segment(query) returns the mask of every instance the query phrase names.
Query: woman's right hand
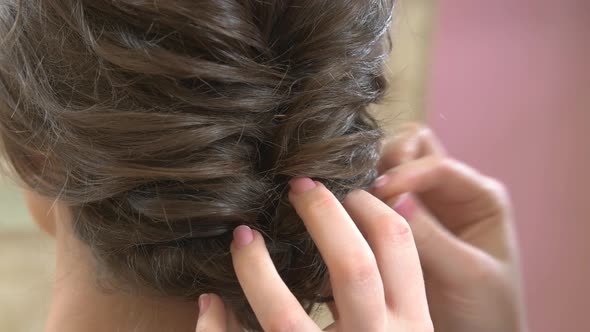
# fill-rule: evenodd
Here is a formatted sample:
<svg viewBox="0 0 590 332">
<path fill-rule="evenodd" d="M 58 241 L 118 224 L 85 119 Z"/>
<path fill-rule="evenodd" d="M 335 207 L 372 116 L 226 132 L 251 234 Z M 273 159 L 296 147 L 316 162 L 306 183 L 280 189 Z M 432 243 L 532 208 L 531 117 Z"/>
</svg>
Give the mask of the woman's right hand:
<svg viewBox="0 0 590 332">
<path fill-rule="evenodd" d="M 430 311 L 437 332 L 511 332 L 527 330 L 520 288 L 519 268 L 516 242 L 513 232 L 511 205 L 506 191 L 499 182 L 480 173 L 459 161 L 450 158 L 432 131 L 418 124 L 408 124 L 383 150 L 380 165 L 381 175 L 371 192 L 398 211 L 409 223 L 413 231 L 425 276 Z"/>
<path fill-rule="evenodd" d="M 335 322 L 326 331 L 415 332 L 432 332 L 433 328 L 428 308 L 423 277 L 417 250 L 410 227 L 404 219 L 386 204 L 365 191 L 357 190 L 348 195 L 342 205 L 325 186 L 308 178 L 297 178 L 291 181 L 290 200 L 302 219 L 328 266 L 333 294 L 338 315 Z M 307 332 L 320 330 L 304 310 L 277 273 L 261 235 L 245 226 L 239 226 L 234 232 L 234 238 L 231 249 L 235 271 L 247 298 L 258 320 L 265 331 Z M 220 298 L 209 293 L 200 299 L 200 313 L 196 332 L 227 332 L 226 313 Z"/>
</svg>

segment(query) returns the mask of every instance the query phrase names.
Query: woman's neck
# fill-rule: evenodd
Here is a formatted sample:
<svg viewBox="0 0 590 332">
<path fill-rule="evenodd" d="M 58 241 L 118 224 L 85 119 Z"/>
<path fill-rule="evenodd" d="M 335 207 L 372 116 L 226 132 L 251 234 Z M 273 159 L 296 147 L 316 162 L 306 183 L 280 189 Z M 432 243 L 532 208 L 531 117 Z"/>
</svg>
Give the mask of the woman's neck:
<svg viewBox="0 0 590 332">
<path fill-rule="evenodd" d="M 85 331 L 89 332 L 116 331 L 124 332 L 131 331 L 151 332 L 180 331 L 194 332 L 199 311 L 196 302 L 189 302 L 174 298 L 152 298 L 127 294 L 118 291 L 106 292 L 97 287 L 97 277 L 95 261 L 88 247 L 73 236 L 68 223 L 69 218 L 63 218 L 63 212 L 61 217 L 57 219 L 56 240 L 57 249 L 56 273 L 52 304 L 45 332 L 74 332 Z"/>
</svg>

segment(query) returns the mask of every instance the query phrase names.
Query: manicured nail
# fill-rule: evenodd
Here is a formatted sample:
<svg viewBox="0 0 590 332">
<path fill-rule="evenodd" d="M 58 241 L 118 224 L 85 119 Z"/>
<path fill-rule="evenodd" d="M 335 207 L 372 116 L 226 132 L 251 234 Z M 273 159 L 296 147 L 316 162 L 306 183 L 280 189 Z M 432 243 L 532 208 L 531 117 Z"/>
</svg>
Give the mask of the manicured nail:
<svg viewBox="0 0 590 332">
<path fill-rule="evenodd" d="M 198 300 L 199 310 L 199 317 L 200 317 L 205 314 L 205 313 L 209 306 L 211 302 L 211 299 L 209 295 L 207 294 L 201 294 Z"/>
<path fill-rule="evenodd" d="M 394 207 L 394 210 L 400 215 L 406 219 L 406 221 L 410 221 L 415 215 L 418 209 L 418 206 L 414 198 L 413 198 L 408 195 L 406 195 L 401 201 L 397 203 L 396 207 Z"/>
<path fill-rule="evenodd" d="M 396 202 L 393 206 L 393 208 L 394 210 L 401 206 L 401 205 L 405 203 L 406 200 L 410 198 L 409 195 L 409 193 L 404 193 L 398 197 Z"/>
<path fill-rule="evenodd" d="M 237 247 L 244 247 L 246 246 L 252 242 L 254 238 L 254 234 L 251 228 L 247 226 L 243 225 L 241 225 L 234 229 L 233 235 L 234 243 L 235 243 Z"/>
<path fill-rule="evenodd" d="M 385 186 L 389 181 L 389 176 L 387 175 L 382 175 L 375 180 L 371 187 L 375 189 L 378 188 Z"/>
<path fill-rule="evenodd" d="M 289 183 L 292 192 L 296 194 L 298 194 L 303 193 L 312 189 L 316 187 L 317 186 L 315 182 L 309 178 L 307 177 L 294 177 Z"/>
</svg>

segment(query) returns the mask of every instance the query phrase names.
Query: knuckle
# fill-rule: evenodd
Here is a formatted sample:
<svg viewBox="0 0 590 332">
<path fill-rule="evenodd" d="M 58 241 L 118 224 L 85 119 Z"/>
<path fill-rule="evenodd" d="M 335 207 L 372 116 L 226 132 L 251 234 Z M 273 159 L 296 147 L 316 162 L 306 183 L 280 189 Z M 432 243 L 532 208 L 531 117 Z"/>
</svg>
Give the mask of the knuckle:
<svg viewBox="0 0 590 332">
<path fill-rule="evenodd" d="M 377 217 L 374 223 L 373 222 L 376 240 L 385 243 L 409 243 L 413 238 L 411 227 L 405 219 L 400 216 L 397 216 L 393 214 L 383 214 Z"/>
<path fill-rule="evenodd" d="M 432 147 L 437 147 L 442 148 L 439 144 L 439 140 L 435 132 L 429 127 L 423 126 L 419 131 L 417 134 L 420 138 L 422 140 L 426 142 Z"/>
<path fill-rule="evenodd" d="M 482 184 L 485 190 L 491 194 L 494 195 L 501 194 L 505 194 L 503 193 L 507 192 L 505 185 L 498 180 L 493 178 L 487 177 L 486 177 L 483 182 Z"/>
<path fill-rule="evenodd" d="M 508 190 L 505 184 L 496 179 L 487 177 L 483 184 L 484 190 L 488 196 L 494 198 L 498 202 L 499 202 L 502 207 L 510 207 L 510 198 Z"/>
<path fill-rule="evenodd" d="M 495 207 L 500 207 L 505 211 L 509 211 L 511 206 L 511 199 L 507 187 L 497 179 L 485 176 L 469 166 L 461 162 L 451 158 L 439 156 L 435 156 L 433 163 L 436 168 L 437 176 L 444 177 L 452 177 L 458 174 L 466 174 L 473 179 L 476 179 L 478 187 L 482 194 L 481 198 L 484 198 L 485 203 Z"/>
<path fill-rule="evenodd" d="M 346 258 L 339 262 L 335 269 L 334 277 L 345 283 L 356 285 L 355 287 L 363 287 L 374 284 L 378 278 L 379 275 L 375 258 L 373 255 L 362 253 L 345 255 Z"/>
<path fill-rule="evenodd" d="M 417 135 L 424 139 L 425 139 L 429 140 L 434 139 L 435 136 L 433 131 L 429 127 L 425 126 L 420 126 L 422 127 L 417 128 Z"/>
<path fill-rule="evenodd" d="M 472 285 L 475 287 L 479 287 L 482 285 L 490 285 L 496 282 L 500 277 L 502 268 L 499 263 L 492 258 L 486 256 L 482 257 L 474 257 L 473 262 L 470 264 L 471 268 L 470 268 L 467 276 L 468 284 Z"/>
<path fill-rule="evenodd" d="M 446 157 L 436 156 L 432 158 L 434 158 L 434 164 L 439 168 L 441 175 L 445 176 L 453 174 L 456 170 L 460 164 L 459 162 L 454 159 Z"/>
<path fill-rule="evenodd" d="M 469 177 L 476 178 L 480 178 L 481 174 L 477 171 L 471 167 L 464 163 L 455 159 L 443 156 L 435 156 L 435 162 L 439 176 L 444 177 L 455 177 L 459 174 L 465 175 Z"/>
</svg>

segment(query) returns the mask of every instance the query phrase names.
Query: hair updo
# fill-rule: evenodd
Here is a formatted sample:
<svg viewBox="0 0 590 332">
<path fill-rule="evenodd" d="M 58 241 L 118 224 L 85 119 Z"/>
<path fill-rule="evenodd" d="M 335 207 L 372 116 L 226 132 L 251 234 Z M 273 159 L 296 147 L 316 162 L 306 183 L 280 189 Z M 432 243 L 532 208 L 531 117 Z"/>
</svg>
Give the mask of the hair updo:
<svg viewBox="0 0 590 332">
<path fill-rule="evenodd" d="M 103 280 L 118 280 L 115 284 L 157 294 L 194 299 L 203 292 L 216 292 L 247 327 L 259 328 L 233 271 L 229 249 L 232 229 L 243 223 L 261 232 L 282 279 L 307 309 L 322 299 L 328 271 L 304 226 L 287 200 L 288 182 L 293 176 L 308 176 L 323 182 L 340 200 L 351 190 L 368 186 L 376 176 L 375 168 L 382 132 L 366 108 L 382 98 L 386 89 L 383 67 L 388 54 L 387 31 L 391 19 L 393 0 L 202 0 L 12 0 L 0 4 L 0 130 L 3 151 L 22 180 L 35 191 L 66 203 L 74 215 L 73 231 L 93 250 Z"/>
</svg>

